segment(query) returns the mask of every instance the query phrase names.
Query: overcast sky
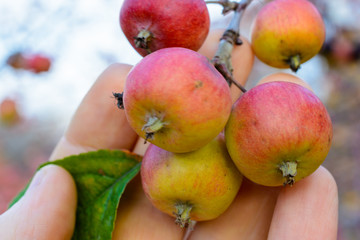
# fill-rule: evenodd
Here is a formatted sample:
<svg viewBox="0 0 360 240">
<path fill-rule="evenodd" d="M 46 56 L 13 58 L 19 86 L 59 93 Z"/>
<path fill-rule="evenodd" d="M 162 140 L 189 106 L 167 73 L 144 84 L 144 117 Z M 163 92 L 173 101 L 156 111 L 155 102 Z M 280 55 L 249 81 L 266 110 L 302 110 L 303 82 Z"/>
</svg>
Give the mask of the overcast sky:
<svg viewBox="0 0 360 240">
<path fill-rule="evenodd" d="M 23 113 L 30 117 L 40 117 L 44 115 L 54 114 L 67 121 L 98 75 L 110 64 L 114 62 L 122 62 L 130 64 L 136 64 L 141 58 L 132 48 L 122 33 L 119 24 L 119 13 L 123 0 L 50 0 L 0 0 L 0 100 L 9 96 L 17 98 Z M 16 71 L 6 66 L 5 63 L 8 56 L 15 51 L 39 52 L 49 55 L 53 60 L 53 64 L 49 72 L 37 75 L 23 71 Z M 302 65 L 306 70 L 299 71 L 300 76 L 311 82 L 322 72 L 317 69 L 322 65 L 321 59 L 314 58 L 309 64 Z M 212 4 L 208 6 L 212 23 L 224 19 L 221 13 L 222 7 Z M 339 16 L 347 16 L 349 8 L 338 8 Z M 316 84 L 321 84 L 314 82 L 312 86 L 316 88 Z"/>
<path fill-rule="evenodd" d="M 55 114 L 64 119 L 68 119 L 96 78 L 108 65 L 114 62 L 122 62 L 130 64 L 136 64 L 141 58 L 132 48 L 122 33 L 119 24 L 119 13 L 123 0 L 117 0 L 53 0 L 49 1 L 35 0 L 16 0 L 12 1 L 0 0 L 0 100 L 8 96 L 17 98 L 22 112 L 30 117 L 38 117 L 42 115 Z M 49 55 L 53 60 L 53 64 L 49 72 L 36 75 L 25 71 L 16 71 L 6 66 L 5 62 L 8 56 L 15 51 L 38 52 Z M 212 20 L 222 15 L 220 6 L 210 6 Z"/>
</svg>

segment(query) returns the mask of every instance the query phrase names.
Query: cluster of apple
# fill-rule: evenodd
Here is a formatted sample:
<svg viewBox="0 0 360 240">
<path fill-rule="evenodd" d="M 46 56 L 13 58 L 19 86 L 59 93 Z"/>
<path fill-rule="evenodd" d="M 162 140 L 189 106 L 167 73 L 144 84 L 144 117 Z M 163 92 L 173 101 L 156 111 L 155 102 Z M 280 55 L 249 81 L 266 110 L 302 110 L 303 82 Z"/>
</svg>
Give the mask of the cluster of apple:
<svg viewBox="0 0 360 240">
<path fill-rule="evenodd" d="M 51 66 L 51 59 L 47 56 L 43 54 L 35 53 L 31 54 L 27 53 L 17 52 L 8 57 L 7 62 L 8 65 L 15 69 L 21 69 L 25 70 L 30 71 L 37 74 L 49 71 L 49 70 Z"/>
<path fill-rule="evenodd" d="M 312 91 L 298 84 L 287 81 L 273 81 L 261 84 L 247 91 L 233 103 L 229 86 L 225 79 L 208 59 L 196 51 L 202 46 L 209 31 L 209 14 L 204 0 L 184 0 L 180 1 L 164 0 L 125 0 L 120 13 L 120 22 L 122 30 L 132 45 L 144 58 L 135 65 L 127 76 L 124 92 L 114 94 L 118 101 L 118 106 L 124 110 L 129 123 L 136 133 L 151 143 L 144 155 L 141 170 L 142 183 L 144 191 L 155 207 L 176 218 L 176 222 L 183 227 L 189 226 L 195 221 L 211 220 L 217 217 L 225 211 L 234 199 L 241 185 L 243 176 L 256 183 L 268 186 L 291 185 L 315 171 L 324 160 L 330 148 L 332 137 L 332 126 L 330 118 L 325 107 Z M 290 66 L 295 72 L 301 63 L 307 61 L 319 51 L 324 38 L 324 27 L 319 14 L 314 6 L 306 0 L 274 0 L 264 6 L 257 16 L 254 25 L 251 43 L 255 53 L 261 60 L 273 66 L 281 68 Z"/>
</svg>

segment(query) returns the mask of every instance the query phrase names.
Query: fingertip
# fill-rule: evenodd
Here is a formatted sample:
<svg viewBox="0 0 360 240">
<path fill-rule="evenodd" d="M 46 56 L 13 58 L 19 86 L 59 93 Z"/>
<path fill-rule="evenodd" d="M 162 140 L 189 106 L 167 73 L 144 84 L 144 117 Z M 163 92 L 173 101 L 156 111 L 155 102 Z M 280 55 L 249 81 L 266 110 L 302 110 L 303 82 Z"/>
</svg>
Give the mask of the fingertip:
<svg viewBox="0 0 360 240">
<path fill-rule="evenodd" d="M 119 76 L 123 76 L 124 75 L 126 76 L 133 66 L 128 64 L 118 63 L 114 63 L 110 65 L 98 76 L 97 82 L 103 81 L 112 82 L 118 82 L 118 89 L 115 90 L 122 91 L 123 89 L 123 87 L 125 83 L 125 78 L 119 78 Z"/>
<path fill-rule="evenodd" d="M 66 206 L 73 210 L 76 206 L 77 193 L 75 181 L 69 172 L 65 169 L 59 166 L 54 164 L 50 164 L 41 168 L 34 176 L 24 196 L 26 200 L 28 198 L 35 204 L 39 204 L 39 207 L 42 206 L 46 199 L 58 195 L 60 196 L 55 199 L 52 199 L 51 202 L 61 204 L 66 202 Z"/>
<path fill-rule="evenodd" d="M 336 181 L 334 177 L 328 169 L 322 166 L 320 166 L 314 173 L 312 177 L 317 179 L 318 182 L 323 182 L 321 183 L 328 187 L 329 190 L 327 191 L 330 193 L 334 196 L 335 194 L 337 197 L 338 193 L 338 187 Z"/>
<path fill-rule="evenodd" d="M 74 145 L 78 145 L 95 149 L 132 149 L 135 144 L 137 139 L 137 135 L 130 126 L 127 121 L 124 111 L 117 108 L 116 100 L 113 96 L 113 92 L 122 92 L 125 84 L 126 78 L 132 66 L 127 64 L 116 63 L 111 65 L 101 73 L 97 80 L 86 95 L 75 113 L 65 134 L 65 138 Z"/>
<path fill-rule="evenodd" d="M 316 171 L 307 177 L 295 183 L 294 186 L 290 187 L 289 186 L 285 187 L 281 191 L 283 195 L 289 194 L 292 196 L 296 197 L 295 193 L 296 194 L 313 194 L 315 195 L 322 194 L 329 199 L 333 199 L 334 201 L 338 201 L 338 193 L 337 184 L 332 174 L 324 166 L 320 166 Z"/>
<path fill-rule="evenodd" d="M 39 170 L 35 175 L 30 184 L 24 196 L 6 212 L 1 216 L 0 227 L 11 230 L 5 232 L 7 239 L 24 239 L 25 236 L 28 239 L 70 239 L 74 231 L 77 199 L 76 185 L 71 175 L 64 169 L 55 165 L 48 165 Z"/>
<path fill-rule="evenodd" d="M 323 167 L 319 167 L 313 174 L 295 183 L 293 187 L 284 187 L 280 193 L 276 205 L 268 239 L 309 239 L 316 235 L 318 239 L 336 239 L 337 235 L 338 215 L 338 193 L 336 181 L 330 172 Z"/>
</svg>

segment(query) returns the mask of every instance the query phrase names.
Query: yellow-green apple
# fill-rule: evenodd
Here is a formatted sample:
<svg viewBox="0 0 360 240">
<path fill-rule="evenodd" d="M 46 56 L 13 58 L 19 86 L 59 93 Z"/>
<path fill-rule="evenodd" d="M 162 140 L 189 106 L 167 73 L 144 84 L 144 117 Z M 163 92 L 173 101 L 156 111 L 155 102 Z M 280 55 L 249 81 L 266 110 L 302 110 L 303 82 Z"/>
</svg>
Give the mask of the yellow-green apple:
<svg viewBox="0 0 360 240">
<path fill-rule="evenodd" d="M 256 17 L 252 28 L 251 39 L 252 46 L 256 56 L 265 63 L 273 67 L 280 68 L 286 68 L 290 67 L 293 71 L 297 71 L 301 63 L 305 62 L 314 56 L 320 51 L 325 39 L 325 26 L 322 17 L 314 5 L 307 0 L 275 0 L 266 4 L 258 13 Z"/>
<path fill-rule="evenodd" d="M 195 151 L 187 153 L 172 153 L 162 149 L 154 145 L 150 145 L 143 158 L 141 169 L 141 176 L 143 188 L 146 195 L 155 207 L 164 212 L 172 216 L 176 217 L 176 222 L 182 227 L 186 227 L 193 221 L 202 221 L 214 219 L 223 213 L 229 206 L 236 196 L 242 182 L 242 176 L 232 161 L 227 151 L 223 136 L 220 134 L 207 145 Z"/>
</svg>

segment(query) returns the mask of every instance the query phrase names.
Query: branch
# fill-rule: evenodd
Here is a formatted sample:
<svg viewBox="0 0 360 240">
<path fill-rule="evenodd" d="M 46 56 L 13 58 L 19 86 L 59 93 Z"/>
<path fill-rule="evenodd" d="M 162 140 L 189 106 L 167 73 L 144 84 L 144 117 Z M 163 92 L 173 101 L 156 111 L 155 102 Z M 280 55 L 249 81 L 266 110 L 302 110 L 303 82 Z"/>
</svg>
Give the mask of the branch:
<svg viewBox="0 0 360 240">
<path fill-rule="evenodd" d="M 222 74 L 230 86 L 233 82 L 242 92 L 246 92 L 245 88 L 233 78 L 233 69 L 231 61 L 231 55 L 234 45 L 240 45 L 243 43 L 239 37 L 240 20 L 243 12 L 252 0 L 245 0 L 238 2 L 231 2 L 227 0 L 220 0 L 218 1 L 207 1 L 210 3 L 215 2 L 221 4 L 234 4 L 234 15 L 228 27 L 221 38 L 218 49 L 213 58 L 212 62 L 217 70 Z"/>
<path fill-rule="evenodd" d="M 238 5 L 238 3 L 233 1 L 225 0 L 208 0 L 210 1 L 205 1 L 206 4 L 219 4 L 223 6 L 223 9 L 222 14 L 225 15 L 229 12 L 231 11 L 235 11 Z"/>
</svg>

